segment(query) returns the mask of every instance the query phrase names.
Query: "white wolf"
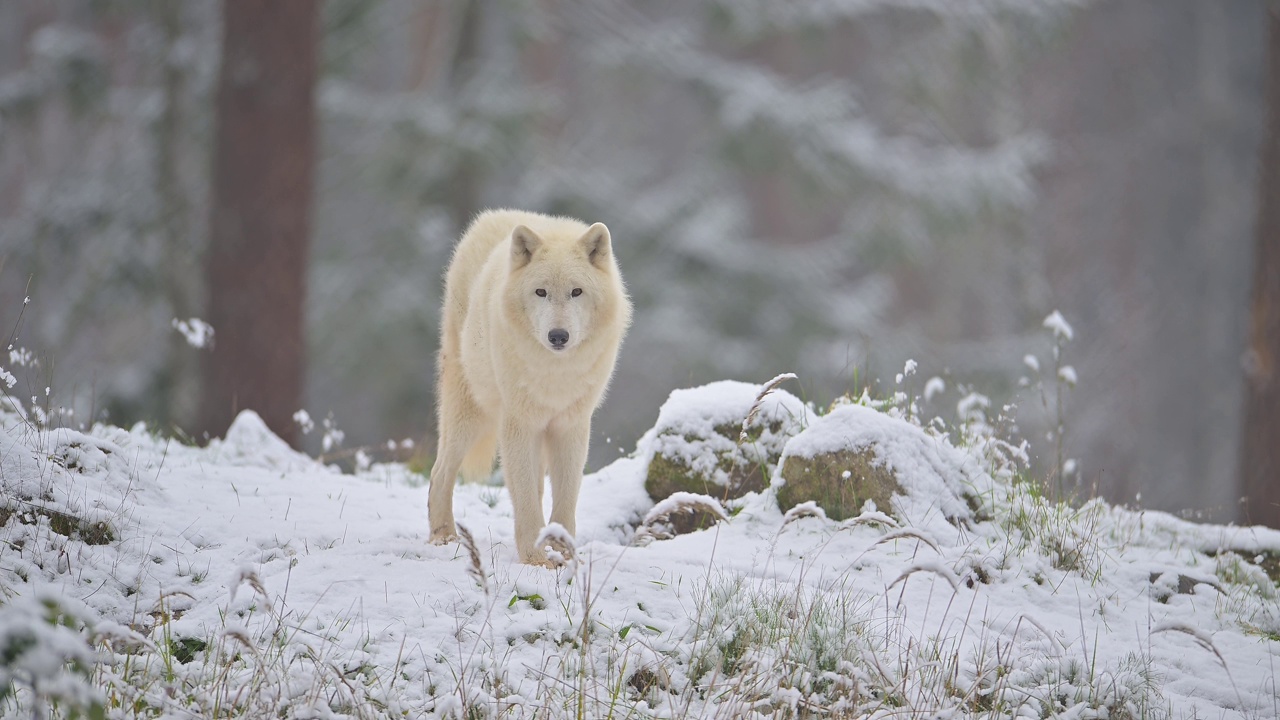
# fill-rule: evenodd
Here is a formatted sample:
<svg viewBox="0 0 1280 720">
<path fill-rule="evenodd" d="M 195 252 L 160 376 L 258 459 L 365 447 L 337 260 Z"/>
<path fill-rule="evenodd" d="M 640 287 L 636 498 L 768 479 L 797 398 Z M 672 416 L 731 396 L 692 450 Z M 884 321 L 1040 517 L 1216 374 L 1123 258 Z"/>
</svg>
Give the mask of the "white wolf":
<svg viewBox="0 0 1280 720">
<path fill-rule="evenodd" d="M 488 477 L 497 447 L 514 510 L 516 548 L 523 563 L 547 564 L 545 550 L 534 545 L 544 523 L 542 500 L 545 473 L 549 470 L 553 497 L 551 520 L 575 534 L 576 506 L 588 449 L 592 413 L 603 399 L 632 310 L 613 254 L 609 229 L 599 222 L 590 226 L 573 219 L 512 210 L 490 210 L 478 215 L 457 244 L 446 277 L 438 368 L 437 409 L 439 436 L 437 456 L 430 475 L 429 510 L 432 543 L 442 544 L 457 537 L 452 505 L 455 480 L 460 470 L 466 480 Z"/>
</svg>

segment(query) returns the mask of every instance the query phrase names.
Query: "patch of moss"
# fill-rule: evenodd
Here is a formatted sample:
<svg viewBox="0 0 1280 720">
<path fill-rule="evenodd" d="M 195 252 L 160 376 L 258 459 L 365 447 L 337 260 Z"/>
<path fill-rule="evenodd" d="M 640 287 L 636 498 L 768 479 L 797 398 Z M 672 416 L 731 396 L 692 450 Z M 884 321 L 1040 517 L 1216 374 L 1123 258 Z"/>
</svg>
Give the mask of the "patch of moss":
<svg viewBox="0 0 1280 720">
<path fill-rule="evenodd" d="M 75 516 L 54 511 L 48 511 L 51 527 L 55 532 L 70 537 L 75 537 L 89 545 L 105 545 L 114 540 L 114 533 L 106 522 L 88 522 Z"/>
<path fill-rule="evenodd" d="M 175 640 L 170 638 L 169 645 L 169 650 L 173 657 L 181 664 L 188 664 L 196 658 L 197 654 L 207 649 L 208 643 L 201 639 L 193 637 L 183 637 Z"/>
<path fill-rule="evenodd" d="M 758 464 L 739 463 L 732 456 L 720 456 L 717 468 L 724 471 L 729 481 L 727 485 L 716 483 L 709 477 L 696 472 L 683 462 L 656 454 L 651 461 L 645 483 L 645 489 L 654 501 L 659 501 L 681 491 L 714 497 L 722 501 L 743 496 L 749 492 L 760 492 L 766 485 L 766 469 Z"/>
<path fill-rule="evenodd" d="M 105 522 L 89 522 L 70 514 L 42 507 L 31 507 L 25 511 L 18 511 L 12 508 L 0 507 L 0 526 L 4 525 L 16 514 L 20 522 L 26 524 L 34 524 L 36 516 L 48 518 L 52 531 L 69 538 L 77 538 L 89 545 L 104 545 L 114 541 L 115 535 L 109 524 Z"/>
<path fill-rule="evenodd" d="M 777 420 L 767 424 L 758 420 L 747 427 L 745 442 L 739 443 L 742 431 L 739 424 L 725 423 L 713 427 L 713 432 L 733 443 L 733 450 L 717 452 L 717 469 L 727 477 L 727 484 L 716 483 L 710 475 L 697 472 L 680 460 L 657 454 L 650 463 L 644 487 L 652 500 L 659 501 L 677 492 L 687 492 L 711 496 L 723 501 L 738 498 L 750 492 L 761 492 L 768 484 L 772 469 L 780 459 L 782 442 L 777 440 L 763 446 L 759 443 L 767 431 L 775 438 L 780 438 L 785 425 Z M 752 454 L 763 454 L 762 462 L 748 459 Z M 685 436 L 685 441 L 694 442 L 707 439 Z"/>
<path fill-rule="evenodd" d="M 757 421 L 747 426 L 746 443 L 748 444 L 757 442 L 763 435 L 766 426 L 770 432 L 776 435 L 782 431 L 784 424 L 780 421 L 775 421 L 767 426 Z M 727 423 L 714 426 L 713 430 L 718 434 L 737 442 L 741 438 L 742 429 L 740 425 Z"/>
<path fill-rule="evenodd" d="M 777 489 L 778 506 L 785 511 L 802 502 L 815 501 L 826 513 L 829 518 L 838 521 L 857 516 L 867 500 L 872 500 L 880 511 L 890 513 L 892 495 L 901 492 L 901 487 L 892 471 L 879 461 L 872 447 L 857 451 L 845 450 L 817 455 L 811 458 L 792 456 L 785 459 L 780 475 L 786 483 Z"/>
</svg>

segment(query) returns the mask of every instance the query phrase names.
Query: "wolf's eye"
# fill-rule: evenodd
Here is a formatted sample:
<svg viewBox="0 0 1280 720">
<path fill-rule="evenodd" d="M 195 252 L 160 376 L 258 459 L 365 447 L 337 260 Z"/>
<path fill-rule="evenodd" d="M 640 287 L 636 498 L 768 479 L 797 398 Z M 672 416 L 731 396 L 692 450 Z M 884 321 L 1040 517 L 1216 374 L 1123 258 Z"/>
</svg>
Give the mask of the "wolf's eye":
<svg viewBox="0 0 1280 720">
<path fill-rule="evenodd" d="M 581 295 L 583 291 L 581 288 L 574 288 L 571 292 L 571 297 L 577 297 Z"/>
<path fill-rule="evenodd" d="M 540 288 L 535 290 L 535 294 L 539 297 L 547 297 L 547 291 Z"/>
</svg>

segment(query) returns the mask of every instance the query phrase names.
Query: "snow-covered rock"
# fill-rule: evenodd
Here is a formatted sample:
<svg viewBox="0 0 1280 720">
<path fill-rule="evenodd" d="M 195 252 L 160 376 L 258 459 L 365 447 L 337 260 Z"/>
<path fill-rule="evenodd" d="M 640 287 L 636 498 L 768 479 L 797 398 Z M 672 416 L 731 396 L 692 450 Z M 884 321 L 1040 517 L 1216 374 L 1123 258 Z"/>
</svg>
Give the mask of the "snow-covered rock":
<svg viewBox="0 0 1280 720">
<path fill-rule="evenodd" d="M 306 455 L 293 449 L 282 439 L 271 431 L 261 417 L 253 410 L 244 410 L 239 413 L 229 428 L 224 439 L 211 441 L 209 447 L 220 462 L 230 465 L 257 467 L 285 472 L 296 471 L 313 471 L 321 467 L 320 463 Z"/>
<path fill-rule="evenodd" d="M 728 499 L 764 489 L 786 442 L 800 431 L 807 416 L 807 409 L 799 399 L 784 390 L 775 389 L 760 398 L 762 390 L 768 386 L 735 381 L 722 381 L 695 388 L 674 390 L 661 408 L 655 425 L 639 442 L 638 449 L 647 469 L 645 488 L 656 502 L 680 491 Z M 759 407 L 747 425 L 745 442 L 741 436 L 744 423 L 758 402 Z"/>
<path fill-rule="evenodd" d="M 832 519 L 841 520 L 858 515 L 868 503 L 901 519 L 910 518 L 918 520 L 933 512 L 951 521 L 973 517 L 966 495 L 973 495 L 975 481 L 988 485 L 991 481 L 974 457 L 950 445 L 945 437 L 932 435 L 914 424 L 869 407 L 849 403 L 813 420 L 804 430 L 786 443 L 773 484 L 780 508 L 785 511 L 802 502 L 815 501 Z"/>
</svg>

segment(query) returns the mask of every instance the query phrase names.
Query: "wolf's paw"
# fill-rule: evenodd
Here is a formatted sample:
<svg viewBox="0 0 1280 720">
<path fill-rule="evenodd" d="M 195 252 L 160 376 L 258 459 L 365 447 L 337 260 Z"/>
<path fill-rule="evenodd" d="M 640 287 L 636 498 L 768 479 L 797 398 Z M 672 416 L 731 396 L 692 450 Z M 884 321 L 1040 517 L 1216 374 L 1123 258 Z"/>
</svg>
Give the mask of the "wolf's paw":
<svg viewBox="0 0 1280 720">
<path fill-rule="evenodd" d="M 565 566 L 575 556 L 574 547 L 553 540 L 520 552 L 521 562 L 525 564 L 553 569 Z"/>
<path fill-rule="evenodd" d="M 524 564 L 538 567 L 551 568 L 553 569 L 562 565 L 563 563 L 557 562 L 555 558 L 549 558 L 545 552 L 536 549 L 520 553 L 521 562 Z"/>
<path fill-rule="evenodd" d="M 558 522 L 550 522 L 539 534 L 535 542 L 535 548 L 547 558 L 547 565 L 551 567 L 559 567 L 565 565 L 574 558 L 576 551 L 576 546 L 573 534 Z"/>
<path fill-rule="evenodd" d="M 452 523 L 447 526 L 433 528 L 431 532 L 430 542 L 434 545 L 444 545 L 457 540 L 457 535 L 455 526 Z"/>
</svg>

